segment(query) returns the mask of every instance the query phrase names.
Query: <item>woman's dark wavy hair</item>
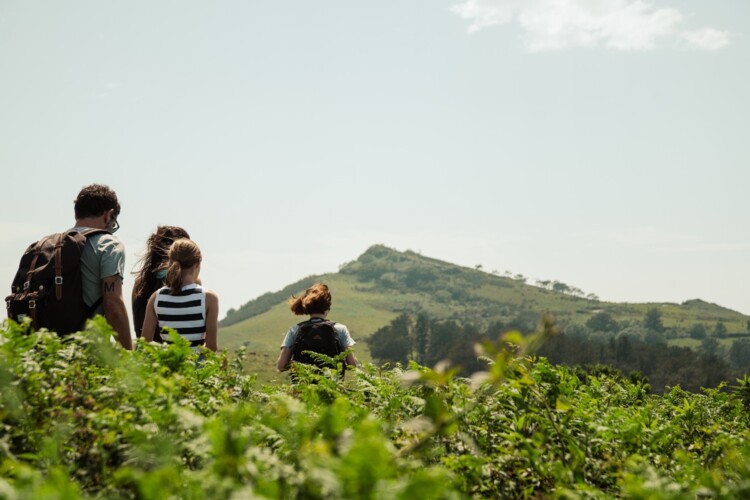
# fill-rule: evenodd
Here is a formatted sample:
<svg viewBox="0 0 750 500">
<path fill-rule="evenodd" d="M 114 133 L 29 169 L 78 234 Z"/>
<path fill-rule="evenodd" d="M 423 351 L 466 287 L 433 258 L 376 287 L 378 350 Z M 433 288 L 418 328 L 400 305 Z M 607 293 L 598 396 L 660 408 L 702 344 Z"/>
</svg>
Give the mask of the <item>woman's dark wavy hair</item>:
<svg viewBox="0 0 750 500">
<path fill-rule="evenodd" d="M 135 296 L 139 298 L 145 295 L 149 295 L 156 289 L 162 286 L 161 280 L 157 278 L 157 270 L 166 269 L 169 255 L 169 250 L 174 241 L 181 239 L 189 239 L 190 237 L 186 230 L 177 226 L 158 226 L 156 230 L 149 238 L 147 242 L 147 252 L 139 261 L 137 265 L 138 269 L 132 273 L 135 277 L 134 292 Z"/>
</svg>

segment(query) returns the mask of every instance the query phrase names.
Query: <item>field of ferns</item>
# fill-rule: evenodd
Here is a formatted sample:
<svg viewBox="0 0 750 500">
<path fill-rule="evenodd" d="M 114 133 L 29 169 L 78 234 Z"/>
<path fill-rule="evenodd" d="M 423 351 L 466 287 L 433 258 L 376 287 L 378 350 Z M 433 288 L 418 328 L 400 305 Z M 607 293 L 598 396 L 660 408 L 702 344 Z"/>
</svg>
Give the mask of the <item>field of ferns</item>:
<svg viewBox="0 0 750 500">
<path fill-rule="evenodd" d="M 171 346 L 139 342 L 136 350 L 128 353 L 110 340 L 112 331 L 101 317 L 90 322 L 86 330 L 63 339 L 51 332 L 30 332 L 27 326 L 6 322 L 0 328 L 0 499 L 63 499 L 96 498 L 118 499 L 289 498 L 353 499 L 552 498 L 750 498 L 750 379 L 738 380 L 735 386 L 690 393 L 675 387 L 662 395 L 651 394 L 647 382 L 604 371 L 558 367 L 532 354 L 551 332 L 548 327 L 527 335 L 509 333 L 499 343 L 476 346 L 487 370 L 462 379 L 448 366 L 364 366 L 348 370 L 343 380 L 334 369 L 320 373 L 305 365 L 297 368 L 298 384 L 261 385 L 245 367 L 244 352 L 197 355 L 175 335 Z"/>
</svg>

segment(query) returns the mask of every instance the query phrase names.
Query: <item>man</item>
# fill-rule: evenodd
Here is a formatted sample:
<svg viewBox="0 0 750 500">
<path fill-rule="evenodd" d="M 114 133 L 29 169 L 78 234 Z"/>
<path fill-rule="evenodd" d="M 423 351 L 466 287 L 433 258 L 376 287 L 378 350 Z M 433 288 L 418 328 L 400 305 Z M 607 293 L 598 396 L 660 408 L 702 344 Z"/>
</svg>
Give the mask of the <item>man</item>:
<svg viewBox="0 0 750 500">
<path fill-rule="evenodd" d="M 92 235 L 88 238 L 81 256 L 81 271 L 84 303 L 90 307 L 100 303 L 93 314 L 102 314 L 117 333 L 118 339 L 125 349 L 132 350 L 132 341 L 128 316 L 123 296 L 122 285 L 124 273 L 125 249 L 123 243 L 112 234 L 120 227 L 116 219 L 120 212 L 120 206 L 115 192 L 105 185 L 93 184 L 82 188 L 74 202 L 75 216 L 76 221 L 73 230 L 81 232 L 88 228 L 105 229 L 110 232 Z"/>
</svg>

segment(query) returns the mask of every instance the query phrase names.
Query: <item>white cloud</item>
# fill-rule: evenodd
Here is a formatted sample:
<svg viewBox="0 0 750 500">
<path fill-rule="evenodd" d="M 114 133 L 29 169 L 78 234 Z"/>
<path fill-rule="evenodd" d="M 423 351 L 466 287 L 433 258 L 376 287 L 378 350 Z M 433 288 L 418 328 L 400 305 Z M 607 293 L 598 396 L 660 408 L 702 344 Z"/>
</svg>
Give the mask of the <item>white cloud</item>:
<svg viewBox="0 0 750 500">
<path fill-rule="evenodd" d="M 519 15 L 520 26 L 524 29 L 527 45 L 530 50 L 550 50 L 574 47 L 593 47 L 601 45 L 620 50 L 646 50 L 654 47 L 658 39 L 672 33 L 683 16 L 675 9 L 656 9 L 641 1 L 611 0 L 595 3 L 582 0 L 551 0 L 546 2 L 540 2 L 537 7 L 526 10 Z"/>
<path fill-rule="evenodd" d="M 670 7 L 657 7 L 644 0 L 465 0 L 452 7 L 452 11 L 470 23 L 468 28 L 469 34 L 488 27 L 516 22 L 522 31 L 522 37 L 528 50 L 533 51 L 559 50 L 577 47 L 605 47 L 616 50 L 653 50 L 659 42 L 677 38 L 680 33 L 679 28 L 685 16 L 678 10 Z M 723 47 L 728 41 L 728 33 L 710 29 L 683 32 L 683 37 L 695 46 L 711 50 Z"/>
<path fill-rule="evenodd" d="M 700 49 L 711 51 L 720 49 L 727 45 L 730 37 L 728 32 L 709 28 L 683 32 L 682 37 L 690 44 Z"/>
<path fill-rule="evenodd" d="M 502 24 L 506 24 L 512 21 L 515 9 L 513 2 L 509 1 L 483 0 L 466 0 L 460 4 L 454 5 L 451 10 L 464 19 L 472 21 L 468 29 L 469 33 L 473 33 L 484 28 Z"/>
</svg>

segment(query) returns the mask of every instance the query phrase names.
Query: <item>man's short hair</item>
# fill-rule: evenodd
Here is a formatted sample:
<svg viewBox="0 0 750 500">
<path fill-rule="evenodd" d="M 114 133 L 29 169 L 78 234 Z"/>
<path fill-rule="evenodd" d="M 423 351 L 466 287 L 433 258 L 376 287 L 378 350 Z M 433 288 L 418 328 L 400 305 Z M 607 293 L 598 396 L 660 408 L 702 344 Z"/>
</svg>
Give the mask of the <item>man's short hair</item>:
<svg viewBox="0 0 750 500">
<path fill-rule="evenodd" d="M 90 217 L 96 217 L 100 216 L 110 209 L 114 209 L 114 215 L 118 216 L 120 212 L 120 205 L 118 201 L 116 193 L 107 186 L 99 184 L 93 184 L 83 187 L 74 201 L 75 215 L 76 219 L 80 219 Z"/>
</svg>

